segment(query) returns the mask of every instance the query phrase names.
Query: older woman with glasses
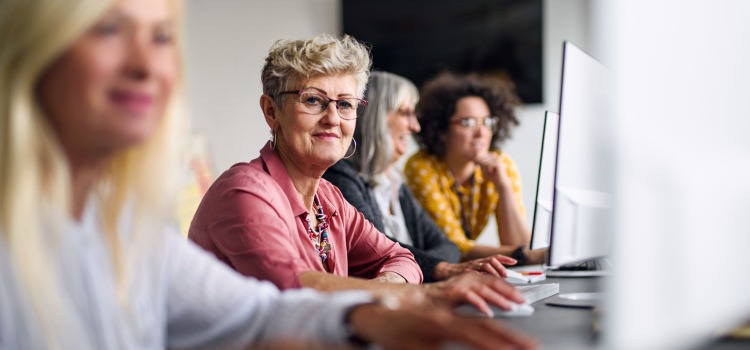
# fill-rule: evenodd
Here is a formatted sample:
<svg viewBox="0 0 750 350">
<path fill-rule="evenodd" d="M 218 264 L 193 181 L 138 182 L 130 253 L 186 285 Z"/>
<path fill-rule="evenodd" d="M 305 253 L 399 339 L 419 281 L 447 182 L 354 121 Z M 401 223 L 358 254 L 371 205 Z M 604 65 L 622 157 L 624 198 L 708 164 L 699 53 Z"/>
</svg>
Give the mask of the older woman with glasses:
<svg viewBox="0 0 750 350">
<path fill-rule="evenodd" d="M 411 193 L 396 165 L 397 161 L 408 151 L 408 144 L 413 134 L 420 131 L 420 124 L 415 115 L 415 106 L 419 98 L 417 89 L 412 82 L 400 76 L 386 72 L 371 72 L 366 97 L 370 102 L 355 130 L 354 137 L 360 141 L 360 147 L 351 159 L 340 161 L 326 171 L 323 177 L 338 187 L 346 199 L 353 205 L 382 232 L 411 251 L 420 267 L 426 282 L 443 280 L 468 271 L 486 272 L 498 276 L 506 276 L 504 264 L 514 264 L 516 260 L 500 255 L 459 263 L 461 255 L 457 247 L 423 210 Z"/>
<path fill-rule="evenodd" d="M 260 99 L 260 105 L 272 135 L 271 141 L 259 152 L 261 156 L 248 163 L 238 163 L 222 174 L 207 192 L 192 221 L 188 237 L 243 274 L 271 281 L 282 289 L 310 287 L 325 291 L 363 289 L 400 296 L 404 302 L 426 302 L 452 305 L 469 302 L 491 315 L 487 301 L 507 309 L 511 301 L 522 302 L 522 297 L 512 286 L 496 281 L 488 283 L 476 277 L 462 278 L 427 287 L 420 286 L 423 276 L 411 253 L 382 234 L 345 199 L 337 188 L 321 178 L 325 171 L 342 158 L 351 156 L 357 146 L 352 138 L 359 113 L 368 103 L 362 99 L 369 73 L 370 59 L 366 47 L 348 35 L 340 39 L 327 35 L 320 35 L 309 40 L 279 41 L 271 48 L 262 71 L 263 94 Z"/>
<path fill-rule="evenodd" d="M 500 254 L 510 256 L 521 264 L 542 263 L 545 255 L 545 250 L 529 251 L 530 231 L 525 222 L 525 212 L 522 202 L 520 174 L 514 161 L 508 154 L 499 150 L 499 145 L 510 136 L 511 126 L 519 124 L 513 110 L 520 102 L 508 85 L 473 75 L 458 75 L 450 73 L 443 73 L 424 85 L 421 100 L 417 106 L 417 114 L 421 116 L 422 128 L 416 139 L 422 149 L 407 161 L 404 169 L 408 184 L 415 196 L 438 225 L 459 248 L 465 261 Z M 494 214 L 498 227 L 499 247 L 476 244 L 475 240 L 485 228 L 489 217 Z"/>
</svg>

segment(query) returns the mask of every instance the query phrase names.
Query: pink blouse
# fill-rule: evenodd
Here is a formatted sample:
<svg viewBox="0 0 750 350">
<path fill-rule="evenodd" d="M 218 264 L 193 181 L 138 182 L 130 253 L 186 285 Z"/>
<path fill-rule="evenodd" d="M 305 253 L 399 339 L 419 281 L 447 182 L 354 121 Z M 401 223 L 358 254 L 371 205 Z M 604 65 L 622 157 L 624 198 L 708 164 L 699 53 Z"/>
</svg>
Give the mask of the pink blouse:
<svg viewBox="0 0 750 350">
<path fill-rule="evenodd" d="M 421 284 L 423 276 L 411 253 L 379 232 L 364 216 L 345 200 L 338 188 L 322 178 L 317 193 L 329 225 L 329 242 L 332 248 L 328 255 L 325 268 L 307 233 L 306 210 L 278 154 L 267 144 L 261 151 L 260 157 L 249 162 L 236 164 L 222 174 L 208 190 L 194 216 L 189 231 L 189 238 L 242 274 L 273 282 L 280 289 L 301 288 L 300 273 L 307 271 L 331 272 L 336 275 L 371 279 L 386 271 L 397 273 L 413 284 Z"/>
</svg>

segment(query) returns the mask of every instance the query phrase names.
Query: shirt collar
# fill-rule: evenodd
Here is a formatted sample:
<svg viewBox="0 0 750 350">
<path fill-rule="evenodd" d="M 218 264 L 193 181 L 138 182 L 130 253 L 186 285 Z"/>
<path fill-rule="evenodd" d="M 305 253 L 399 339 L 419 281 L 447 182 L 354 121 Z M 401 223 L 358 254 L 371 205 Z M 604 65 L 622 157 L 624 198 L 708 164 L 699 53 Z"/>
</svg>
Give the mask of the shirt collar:
<svg viewBox="0 0 750 350">
<path fill-rule="evenodd" d="M 442 161 L 437 162 L 441 168 L 443 173 L 445 174 L 448 179 L 448 184 L 452 189 L 455 185 L 456 179 L 446 162 Z M 477 165 L 475 167 L 473 176 L 475 185 L 481 185 L 485 180 L 481 168 Z"/>
<path fill-rule="evenodd" d="M 278 153 L 270 147 L 270 141 L 260 151 L 261 156 L 264 166 L 268 173 L 277 183 L 282 189 L 290 204 L 294 216 L 299 216 L 304 214 L 308 214 L 308 209 L 306 209 L 300 198 L 298 193 Z M 332 217 L 337 215 L 337 210 L 335 204 L 320 194 L 320 188 L 325 180 L 321 178 L 317 194 L 326 214 Z"/>
<path fill-rule="evenodd" d="M 270 141 L 260 151 L 261 156 L 264 166 L 270 176 L 276 181 L 283 191 L 289 202 L 294 215 L 297 216 L 307 213 L 307 210 L 304 206 L 292 181 L 278 153 L 270 147 Z"/>
</svg>

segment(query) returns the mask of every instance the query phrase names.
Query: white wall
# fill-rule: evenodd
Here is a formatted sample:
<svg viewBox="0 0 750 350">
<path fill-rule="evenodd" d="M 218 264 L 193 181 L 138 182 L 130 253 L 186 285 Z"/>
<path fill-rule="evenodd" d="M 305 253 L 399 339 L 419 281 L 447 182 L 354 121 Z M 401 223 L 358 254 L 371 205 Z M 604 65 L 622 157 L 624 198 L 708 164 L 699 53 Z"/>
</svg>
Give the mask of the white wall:
<svg viewBox="0 0 750 350">
<path fill-rule="evenodd" d="M 340 0 L 279 0 L 275 1 L 219 0 L 187 0 L 187 67 L 190 103 L 194 128 L 206 134 L 210 143 L 217 175 L 234 163 L 253 159 L 269 136 L 268 130 L 259 108 L 258 101 L 261 94 L 260 72 L 267 50 L 275 40 L 284 38 L 291 39 L 306 38 L 320 32 L 337 33 L 340 29 Z M 504 147 L 518 163 L 524 182 L 524 200 L 529 218 L 533 211 L 544 109 L 557 110 L 559 101 L 560 67 L 563 39 L 571 40 L 585 50 L 589 50 L 586 21 L 588 0 L 546 0 L 544 4 L 544 104 L 528 105 L 517 111 L 521 124 L 513 133 L 513 137 Z M 496 234 L 486 234 L 481 237 L 489 243 L 496 242 Z"/>
<path fill-rule="evenodd" d="M 531 226 L 531 219 L 533 214 L 543 127 L 545 109 L 558 112 L 562 53 L 562 42 L 567 39 L 592 54 L 597 55 L 589 45 L 588 28 L 587 20 L 588 16 L 589 0 L 545 0 L 544 5 L 544 28 L 543 47 L 544 57 L 543 61 L 544 69 L 544 103 L 523 106 L 517 113 L 521 124 L 514 130 L 512 139 L 507 142 L 504 148 L 516 161 L 521 172 L 524 186 L 524 203 L 527 213 L 527 222 Z M 496 225 L 493 218 L 477 242 L 483 244 L 497 244 Z"/>
<path fill-rule="evenodd" d="M 340 5 L 337 0 L 277 0 L 271 1 L 249 0 L 186 0 L 186 46 L 189 105 L 192 115 L 193 129 L 204 132 L 210 142 L 216 176 L 235 163 L 256 158 L 261 147 L 269 138 L 269 131 L 259 107 L 261 93 L 260 72 L 269 48 L 278 39 L 306 38 L 322 32 L 337 33 L 340 29 L 339 19 Z"/>
</svg>

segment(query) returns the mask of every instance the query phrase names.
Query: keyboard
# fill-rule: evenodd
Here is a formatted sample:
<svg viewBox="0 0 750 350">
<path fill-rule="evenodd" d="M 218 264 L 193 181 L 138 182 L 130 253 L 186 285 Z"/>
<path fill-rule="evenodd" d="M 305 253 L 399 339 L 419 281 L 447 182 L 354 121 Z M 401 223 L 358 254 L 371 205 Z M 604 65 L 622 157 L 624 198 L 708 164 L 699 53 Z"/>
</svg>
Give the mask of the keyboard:
<svg viewBox="0 0 750 350">
<path fill-rule="evenodd" d="M 539 301 L 559 293 L 559 283 L 546 283 L 542 284 L 538 284 L 518 285 L 516 287 L 522 294 L 526 299 L 529 304 Z"/>
</svg>

